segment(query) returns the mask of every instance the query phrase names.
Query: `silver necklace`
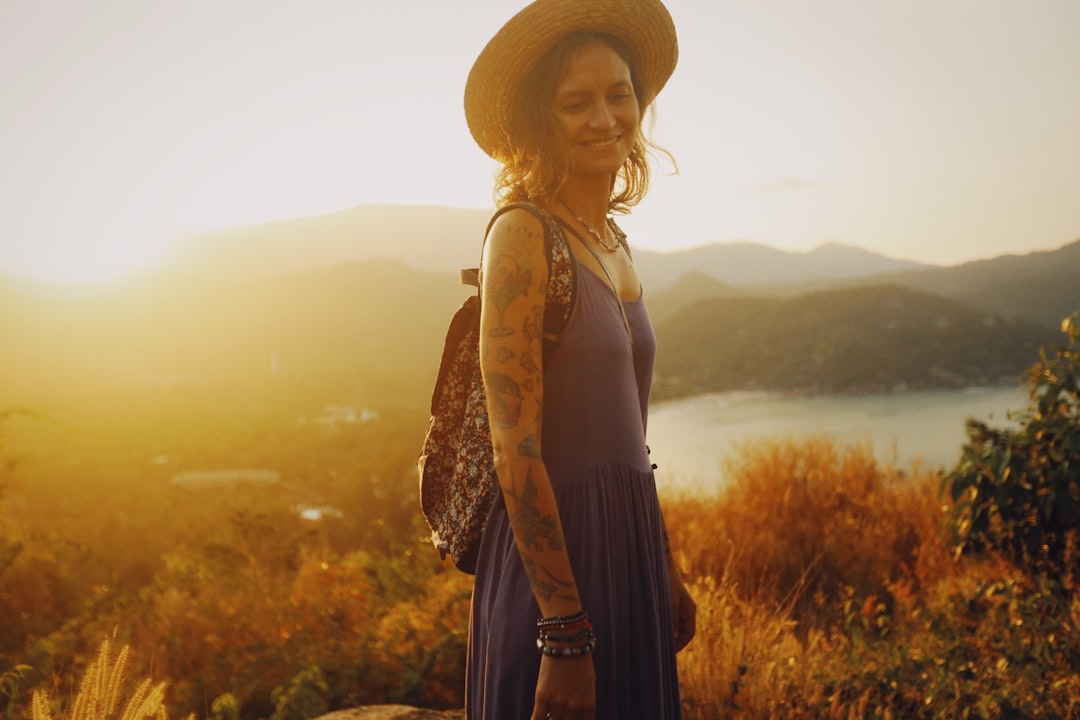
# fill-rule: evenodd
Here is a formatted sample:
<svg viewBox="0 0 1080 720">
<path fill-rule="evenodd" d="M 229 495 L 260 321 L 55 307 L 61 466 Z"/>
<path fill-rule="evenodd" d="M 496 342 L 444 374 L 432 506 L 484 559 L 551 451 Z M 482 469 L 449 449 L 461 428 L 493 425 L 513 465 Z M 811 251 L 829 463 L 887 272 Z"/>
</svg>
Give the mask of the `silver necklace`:
<svg viewBox="0 0 1080 720">
<path fill-rule="evenodd" d="M 602 236 L 579 216 L 574 211 L 560 196 L 559 201 L 566 209 L 585 229 L 597 242 L 605 251 L 612 253 L 616 252 L 620 246 L 617 239 L 615 246 L 609 245 L 606 241 L 606 234 Z"/>
</svg>

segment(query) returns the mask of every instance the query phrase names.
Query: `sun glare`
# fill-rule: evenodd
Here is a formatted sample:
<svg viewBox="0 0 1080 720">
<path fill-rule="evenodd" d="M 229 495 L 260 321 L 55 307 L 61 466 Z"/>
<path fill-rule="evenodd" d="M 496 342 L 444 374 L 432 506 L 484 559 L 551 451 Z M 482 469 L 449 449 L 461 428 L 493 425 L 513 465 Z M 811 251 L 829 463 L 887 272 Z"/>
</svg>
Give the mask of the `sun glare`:
<svg viewBox="0 0 1080 720">
<path fill-rule="evenodd" d="M 87 240 L 81 244 L 43 244 L 36 247 L 3 248 L 0 263 L 7 273 L 51 284 L 96 284 L 111 281 L 151 267 L 159 260 L 165 247 L 147 243 L 142 244 L 126 243 L 112 244 Z"/>
</svg>

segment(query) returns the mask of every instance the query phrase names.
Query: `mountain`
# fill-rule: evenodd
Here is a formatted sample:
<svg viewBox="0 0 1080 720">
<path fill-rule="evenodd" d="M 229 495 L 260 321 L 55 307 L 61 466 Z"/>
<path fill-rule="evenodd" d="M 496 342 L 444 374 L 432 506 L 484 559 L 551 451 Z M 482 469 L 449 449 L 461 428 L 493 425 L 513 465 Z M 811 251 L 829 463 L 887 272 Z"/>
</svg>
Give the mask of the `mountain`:
<svg viewBox="0 0 1080 720">
<path fill-rule="evenodd" d="M 1080 239 L 1053 251 L 1043 251 L 1022 255 L 1008 255 L 947 268 L 930 268 L 879 277 L 878 281 L 891 282 L 916 290 L 948 297 L 1005 317 L 1026 319 L 1056 329 L 1064 317 L 1080 310 Z"/>
<path fill-rule="evenodd" d="M 738 288 L 718 282 L 708 283 L 697 273 L 688 274 L 658 294 L 664 317 L 695 300 L 726 296 L 740 292 L 759 296 L 790 297 L 842 288 L 893 285 L 954 300 L 987 313 L 1037 324 L 1055 332 L 1063 318 L 1080 310 L 1080 283 L 1076 280 L 1080 267 L 1080 240 L 1051 251 L 1040 251 L 1022 255 L 1010 255 L 948 267 L 927 267 L 891 272 L 816 280 L 801 280 L 777 284 L 745 285 Z"/>
<path fill-rule="evenodd" d="M 662 322 L 683 308 L 702 300 L 743 295 L 745 291 L 734 288 L 704 273 L 694 271 L 683 275 L 674 285 L 655 291 L 652 286 L 645 283 L 649 313 L 654 325 Z"/>
<path fill-rule="evenodd" d="M 332 266 L 347 262 L 386 258 L 399 260 L 420 271 L 456 273 L 457 268 L 478 265 L 481 239 L 491 214 L 489 210 L 448 208 L 435 206 L 364 205 L 331 214 L 243 226 L 194 235 L 181 244 L 165 264 L 169 273 L 208 279 L 231 279 L 261 277 Z"/>
<path fill-rule="evenodd" d="M 193 236 L 183 243 L 166 263 L 169 272 L 206 279 L 252 278 L 382 257 L 400 260 L 418 270 L 449 273 L 478 264 L 481 242 L 491 211 L 427 206 L 365 205 L 331 214 L 232 228 Z M 892 259 L 868 251 L 832 243 L 807 253 L 785 251 L 751 243 L 715 243 L 683 251 L 665 253 L 634 249 L 635 263 L 646 287 L 655 292 L 668 288 L 686 273 L 699 273 L 726 284 L 739 287 L 857 277 L 927 267 L 917 263 Z"/>
<path fill-rule="evenodd" d="M 477 242 L 489 215 L 484 211 L 368 206 L 330 216 L 232 230 L 201 237 L 175 258 L 175 269 L 100 287 L 60 288 L 0 279 L 0 325 L 4 332 L 4 352 L 0 354 L 0 395 L 4 406 L 84 391 L 106 398 L 114 391 L 237 393 L 245 387 L 284 388 L 298 397 L 382 394 L 415 401 L 429 393 L 449 315 L 471 291 L 458 285 L 455 268 L 476 262 Z M 1063 316 L 1080 309 L 1079 241 L 1052 252 L 998 258 L 949 268 L 918 268 L 852 248 L 830 244 L 810 253 L 788 253 L 750 244 L 716 245 L 675 253 L 636 252 L 661 350 L 657 366 L 657 397 L 747 387 L 833 392 L 952 386 L 1007 380 L 1035 359 L 1035 346 L 1062 339 L 1056 329 Z"/>
<path fill-rule="evenodd" d="M 1031 323 L 1003 319 L 954 301 L 896 286 L 876 286 L 829 290 L 791 297 L 733 296 L 697 301 L 655 327 L 662 352 L 658 353 L 654 389 L 656 399 L 722 391 L 760 389 L 826 393 L 857 393 L 1015 383 L 1023 370 L 1034 361 L 1038 346 L 1051 339 L 1044 329 Z"/>
<path fill-rule="evenodd" d="M 635 250 L 635 262 L 644 285 L 651 289 L 665 289 L 690 272 L 705 275 L 733 287 L 744 287 L 830 280 L 876 275 L 928 267 L 911 261 L 897 260 L 864 250 L 831 242 L 806 253 L 785 251 L 753 243 L 739 242 L 711 244 L 687 250 L 665 253 Z"/>
<path fill-rule="evenodd" d="M 5 329 L 5 352 L 0 355 L 0 393 L 5 405 L 79 393 L 221 390 L 273 382 L 282 387 L 301 380 L 309 387 L 355 391 L 360 385 L 381 393 L 395 387 L 418 398 L 429 392 L 450 313 L 469 293 L 450 275 L 418 272 L 399 261 L 372 260 L 283 275 L 226 282 L 191 282 L 183 278 L 128 285 L 104 292 L 97 288 L 59 291 L 28 286 L 0 286 L 0 321 Z"/>
</svg>

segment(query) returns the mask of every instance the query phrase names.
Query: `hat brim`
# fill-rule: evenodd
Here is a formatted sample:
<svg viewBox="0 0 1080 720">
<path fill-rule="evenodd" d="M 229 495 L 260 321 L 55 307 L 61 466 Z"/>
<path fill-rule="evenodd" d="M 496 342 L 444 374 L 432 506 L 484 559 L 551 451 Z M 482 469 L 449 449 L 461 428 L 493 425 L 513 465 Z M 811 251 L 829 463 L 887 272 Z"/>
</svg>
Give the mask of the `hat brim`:
<svg viewBox="0 0 1080 720">
<path fill-rule="evenodd" d="M 677 63 L 678 51 L 675 27 L 668 11 L 659 0 L 537 0 L 513 16 L 486 45 L 473 65 L 466 83 L 464 102 L 467 124 L 474 139 L 484 152 L 497 159 L 509 149 L 507 131 L 514 96 L 521 81 L 542 57 L 565 35 L 575 32 L 599 32 L 617 37 L 626 44 L 634 55 L 636 82 L 644 92 L 644 105 L 652 102 L 671 76 Z"/>
</svg>

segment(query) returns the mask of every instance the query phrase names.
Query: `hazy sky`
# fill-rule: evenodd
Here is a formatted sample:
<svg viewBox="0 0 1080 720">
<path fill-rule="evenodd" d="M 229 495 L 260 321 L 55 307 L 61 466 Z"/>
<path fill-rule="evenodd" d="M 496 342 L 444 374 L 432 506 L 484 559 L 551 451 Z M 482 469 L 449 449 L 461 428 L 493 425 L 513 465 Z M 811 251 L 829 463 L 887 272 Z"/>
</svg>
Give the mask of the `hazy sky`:
<svg viewBox="0 0 1080 720">
<path fill-rule="evenodd" d="M 190 231 L 328 212 L 370 202 L 490 207 L 493 165 L 472 142 L 464 123 L 461 94 L 471 62 L 495 29 L 524 3 L 505 0 L 378 2 L 355 0 L 0 0 L 0 271 L 56 278 L 104 276 L 152 262 L 173 239 Z M 682 45 L 679 68 L 659 100 L 655 137 L 679 158 L 680 175 L 656 177 L 653 193 L 624 225 L 638 246 L 661 249 L 747 239 L 801 251 L 834 240 L 899 257 L 941 263 L 1058 247 L 1080 237 L 1080 3 L 1075 0 L 669 0 Z"/>
</svg>

